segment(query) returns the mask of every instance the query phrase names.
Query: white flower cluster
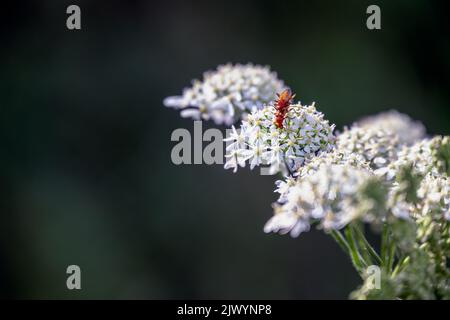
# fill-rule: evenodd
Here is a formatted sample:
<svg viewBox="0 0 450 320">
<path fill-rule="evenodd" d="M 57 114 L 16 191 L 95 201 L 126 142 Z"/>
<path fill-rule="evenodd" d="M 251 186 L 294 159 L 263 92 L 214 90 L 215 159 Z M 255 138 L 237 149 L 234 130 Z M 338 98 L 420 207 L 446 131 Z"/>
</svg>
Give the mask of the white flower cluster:
<svg viewBox="0 0 450 320">
<path fill-rule="evenodd" d="M 294 172 L 309 159 L 324 151 L 331 151 L 334 146 L 335 138 L 333 134 L 334 125 L 330 125 L 328 121 L 323 119 L 323 114 L 317 111 L 314 105 L 306 106 L 299 104 L 293 104 L 289 108 L 282 128 L 278 128 L 275 123 L 275 109 L 272 105 L 249 114 L 247 120 L 243 120 L 239 132 L 233 126 L 233 133 L 225 140 L 230 143 L 227 147 L 227 151 L 225 169 L 232 168 L 237 171 L 238 166 L 244 167 L 248 160 L 251 169 L 261 164 L 270 165 L 269 174 L 288 171 Z"/>
<path fill-rule="evenodd" d="M 290 182 L 292 187 L 284 191 L 283 198 L 284 202 L 274 204 L 275 215 L 265 224 L 264 232 L 279 232 L 283 234 L 288 233 L 295 237 L 301 233 L 310 229 L 311 224 L 317 222 L 322 229 L 341 229 L 350 222 L 359 218 L 368 219 L 374 204 L 371 200 L 363 196 L 362 188 L 371 180 L 375 178 L 371 171 L 346 165 L 323 165 L 316 171 L 302 178 L 300 183 Z"/>
<path fill-rule="evenodd" d="M 389 205 L 393 214 L 399 218 L 410 219 L 408 218 L 419 219 L 427 216 L 440 215 L 449 221 L 450 221 L 450 178 L 446 176 L 438 176 L 428 173 L 421 182 L 417 190 L 417 195 L 418 201 L 414 202 L 407 201 L 403 195 L 397 192 L 399 185 L 395 182 L 389 196 Z"/>
<path fill-rule="evenodd" d="M 439 157 L 437 157 L 436 152 L 443 146 L 450 143 L 449 137 L 436 136 L 430 139 L 424 139 L 410 146 L 403 146 L 397 154 L 397 159 L 378 171 L 381 174 L 386 174 L 387 179 L 390 180 L 395 177 L 399 169 L 406 165 L 411 164 L 418 174 L 424 175 L 431 170 L 431 174 L 438 176 L 442 174 L 439 170 L 440 166 L 441 166 Z"/>
<path fill-rule="evenodd" d="M 266 226 L 265 231 L 286 231 L 290 228 L 285 227 L 287 222 L 299 221 L 292 229 L 291 235 L 296 236 L 302 231 L 306 231 L 310 225 L 311 215 L 297 215 L 298 202 L 305 203 L 303 199 L 298 199 L 296 195 L 305 193 L 313 177 L 318 185 L 329 185 L 331 181 L 336 183 L 336 189 L 342 182 L 342 188 L 346 188 L 344 182 L 340 180 L 343 170 L 348 174 L 352 173 L 360 178 L 364 177 L 366 182 L 370 180 L 375 181 L 377 180 L 374 170 L 383 168 L 396 159 L 399 146 L 398 140 L 396 135 L 380 129 L 364 128 L 354 126 L 350 129 L 346 129 L 336 137 L 336 147 L 329 152 L 324 152 L 315 157 L 307 159 L 303 165 L 299 167 L 293 178 L 289 177 L 284 181 L 276 181 L 277 188 L 276 192 L 281 193 L 278 202 L 274 204 L 275 212 L 274 216 Z M 364 214 L 364 210 L 370 211 L 369 201 L 365 201 L 350 209 L 346 207 L 347 213 L 341 211 L 336 204 L 330 205 L 330 213 L 327 220 L 323 220 L 320 225 L 327 229 L 340 229 L 356 217 L 355 213 L 360 212 L 367 221 L 370 217 L 370 213 Z M 324 201 L 324 194 L 308 192 L 309 204 L 320 205 Z M 351 197 L 356 198 L 361 197 L 361 189 L 357 187 Z M 317 183 L 318 177 L 324 180 Z M 336 174 L 330 169 L 337 169 Z M 351 195 L 347 192 L 346 197 Z M 311 212 L 315 211 L 313 206 Z M 315 174 L 320 171 L 320 175 Z"/>
<path fill-rule="evenodd" d="M 364 129 L 371 129 L 387 131 L 397 135 L 398 139 L 401 144 L 411 144 L 424 138 L 426 133 L 424 125 L 419 121 L 413 121 L 410 117 L 395 110 L 391 110 L 372 116 L 366 117 L 357 122 L 358 126 Z"/>
<path fill-rule="evenodd" d="M 361 128 L 357 126 L 354 126 L 350 129 L 345 128 L 343 132 L 337 137 L 337 149 L 344 154 L 358 154 L 364 157 L 369 163 L 372 169 L 378 169 L 386 166 L 397 158 L 397 152 L 400 146 L 397 135 L 385 130 L 373 128 Z"/>
<path fill-rule="evenodd" d="M 273 204 L 274 214 L 264 227 L 264 232 L 290 233 L 294 238 L 314 225 L 331 233 L 350 258 L 357 271 L 363 276 L 365 266 L 378 264 L 386 274 L 381 290 L 362 289 L 356 293 L 357 298 L 382 297 L 406 299 L 420 297 L 431 298 L 449 298 L 448 280 L 449 274 L 448 264 L 450 232 L 450 137 L 437 136 L 426 140 L 424 126 L 401 113 L 390 111 L 363 119 L 335 137 L 334 128 L 313 105 L 307 106 L 292 102 L 294 96 L 284 85 L 269 68 L 251 65 L 229 65 L 204 74 L 204 81 L 194 81 L 193 86 L 185 90 L 182 96 L 166 98 L 164 105 L 181 109 L 181 116 L 213 121 L 217 124 L 231 125 L 238 120 L 242 120 L 239 130 L 233 126 L 227 145 L 225 169 L 231 168 L 236 172 L 239 166 L 244 167 L 248 163 L 251 169 L 260 165 L 269 165 L 269 173 L 284 172 L 285 179 L 276 182 L 279 199 Z M 380 254 L 369 244 L 358 221 L 366 222 L 383 229 Z"/>
<path fill-rule="evenodd" d="M 427 156 L 424 160 L 428 168 L 432 162 L 432 149 L 437 146 L 436 138 L 430 142 L 422 141 L 413 146 L 402 146 L 398 141 L 396 134 L 381 129 L 369 128 L 362 128 L 356 125 L 349 129 L 345 129 L 336 139 L 336 146 L 331 152 L 324 152 L 314 157 L 307 159 L 292 177 L 288 177 L 284 180 L 276 182 L 277 187 L 275 191 L 281 194 L 276 204 L 274 204 L 275 214 L 266 227 L 266 231 L 284 231 L 290 229 L 286 227 L 287 221 L 291 222 L 293 236 L 298 234 L 297 230 L 306 231 L 310 224 L 310 216 L 305 220 L 298 217 L 297 210 L 298 202 L 304 202 L 296 198 L 292 194 L 304 193 L 310 181 L 311 176 L 317 177 L 315 173 L 324 168 L 330 168 L 337 165 L 341 165 L 350 171 L 365 172 L 367 177 L 374 181 L 378 181 L 378 187 L 374 183 L 373 188 L 389 186 L 375 178 L 388 172 L 389 180 L 396 176 L 401 167 L 407 163 L 403 158 L 408 158 L 414 155 L 421 158 Z M 392 214 L 397 217 L 406 219 L 410 217 L 413 205 L 405 200 L 404 194 L 400 194 L 398 187 L 394 181 L 389 192 L 390 203 L 380 204 L 384 206 L 390 206 Z M 323 200 L 323 194 L 315 193 L 309 193 L 310 203 L 320 204 Z M 327 177 L 324 172 L 333 176 L 333 171 L 324 171 L 318 176 L 325 180 L 321 184 L 327 184 L 334 177 Z M 337 214 L 336 216 L 331 216 L 341 221 L 351 221 L 348 215 Z M 341 228 L 344 224 L 334 223 L 328 223 L 327 228 Z M 372 219 L 367 206 L 367 213 L 363 214 L 366 221 Z M 293 227 L 293 221 L 298 221 L 297 228 Z M 340 212 L 337 208 L 332 206 L 335 213 Z M 427 152 L 417 152 L 423 149 Z M 402 156 L 398 159 L 399 151 Z M 351 210 L 350 214 L 357 211 Z"/>
<path fill-rule="evenodd" d="M 291 187 L 294 187 L 298 183 L 300 183 L 303 177 L 313 174 L 322 166 L 339 165 L 345 165 L 362 169 L 371 170 L 365 158 L 358 154 L 354 153 L 350 154 L 344 153 L 337 149 L 335 149 L 330 152 L 324 152 L 315 157 L 314 157 L 307 161 L 297 171 L 293 176 L 289 176 L 284 180 L 280 180 L 276 181 L 277 189 L 274 191 L 280 194 L 278 202 L 283 203 L 286 199 L 286 195 Z"/>
<path fill-rule="evenodd" d="M 389 181 L 398 176 L 399 171 L 409 165 L 411 166 L 414 174 L 422 179 L 417 189 L 417 195 L 418 201 L 414 202 L 410 201 L 406 201 L 405 196 L 398 195 L 399 183 L 394 181 L 391 193 L 390 205 L 394 214 L 401 217 L 416 217 L 430 215 L 434 213 L 441 213 L 445 216 L 447 220 L 450 220 L 450 179 L 448 175 L 448 161 L 450 161 L 450 154 L 445 154 L 445 150 L 450 153 L 449 137 L 436 136 L 431 139 L 424 139 L 411 146 L 404 147 L 398 154 L 398 159 L 385 168 L 386 177 Z"/>
<path fill-rule="evenodd" d="M 419 208 L 422 216 L 435 213 L 444 215 L 446 219 L 450 221 L 450 178 L 446 176 L 433 176 L 432 174 L 428 174 L 423 180 L 417 192 L 417 194 L 421 201 Z"/>
<path fill-rule="evenodd" d="M 192 87 L 185 89 L 182 96 L 174 96 L 166 98 L 164 101 L 165 106 L 181 109 L 181 116 L 198 120 L 212 120 L 219 125 L 223 124 L 230 125 L 243 117 L 248 113 L 256 109 L 260 109 L 267 104 L 276 98 L 276 93 L 281 92 L 285 87 L 283 82 L 277 78 L 276 73 L 270 71 L 269 67 L 250 64 L 243 65 L 239 64 L 234 65 L 229 64 L 219 66 L 215 71 L 204 72 L 202 81 L 194 80 Z"/>
</svg>

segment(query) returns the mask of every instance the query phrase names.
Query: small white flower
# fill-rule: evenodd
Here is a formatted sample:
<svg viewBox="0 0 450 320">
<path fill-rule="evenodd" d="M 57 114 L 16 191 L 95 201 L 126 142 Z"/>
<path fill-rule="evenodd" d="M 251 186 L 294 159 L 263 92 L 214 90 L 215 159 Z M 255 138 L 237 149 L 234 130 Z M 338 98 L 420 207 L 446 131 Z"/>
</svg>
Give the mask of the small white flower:
<svg viewBox="0 0 450 320">
<path fill-rule="evenodd" d="M 264 232 L 268 233 L 273 232 L 278 232 L 281 234 L 285 234 L 290 233 L 292 237 L 296 237 L 303 232 L 307 232 L 310 228 L 310 223 L 306 219 L 302 219 L 300 216 L 293 212 L 281 212 L 278 207 L 274 207 L 275 214 L 266 224 L 264 227 Z"/>
<path fill-rule="evenodd" d="M 232 168 L 234 172 L 238 172 L 237 171 L 238 166 L 245 167 L 245 162 L 249 159 L 249 155 L 245 153 L 240 150 L 233 150 L 228 154 L 224 157 L 228 158 L 224 166 L 225 170 L 226 169 Z"/>
<path fill-rule="evenodd" d="M 259 166 L 264 161 L 265 157 L 265 146 L 264 148 L 261 144 L 257 143 L 257 144 L 252 146 L 250 151 L 249 154 L 250 167 L 252 170 L 255 166 Z"/>
<path fill-rule="evenodd" d="M 296 179 L 293 177 L 289 176 L 285 179 L 287 180 L 277 180 L 275 183 L 277 187 L 274 192 L 276 192 L 280 194 L 279 199 L 278 201 L 281 202 L 281 203 L 286 201 L 286 196 L 290 188 L 296 184 Z"/>
<path fill-rule="evenodd" d="M 231 143 L 227 145 L 226 150 L 231 150 L 244 149 L 246 144 L 245 143 L 245 135 L 243 131 L 241 130 L 237 130 L 233 125 L 232 127 L 232 131 L 229 137 L 225 138 L 224 141 L 227 142 L 231 142 Z"/>
<path fill-rule="evenodd" d="M 243 65 L 239 64 L 234 65 L 229 64 L 219 66 L 215 71 L 204 72 L 203 81 L 193 80 L 192 87 L 184 89 L 183 96 L 177 96 L 167 97 L 164 101 L 165 106 L 177 109 L 181 109 L 181 116 L 198 120 L 212 120 L 217 124 L 221 124 L 230 125 L 239 120 L 255 109 L 260 109 L 274 99 L 277 92 L 281 92 L 285 87 L 283 82 L 277 78 L 276 73 L 270 71 L 268 67 L 250 64 Z"/>
</svg>

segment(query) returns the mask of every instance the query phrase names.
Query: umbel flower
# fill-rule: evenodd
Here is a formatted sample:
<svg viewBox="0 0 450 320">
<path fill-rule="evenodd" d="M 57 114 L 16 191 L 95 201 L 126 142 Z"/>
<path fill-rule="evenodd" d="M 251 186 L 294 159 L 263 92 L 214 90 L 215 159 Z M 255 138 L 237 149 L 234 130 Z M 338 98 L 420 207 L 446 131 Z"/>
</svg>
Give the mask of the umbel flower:
<svg viewBox="0 0 450 320">
<path fill-rule="evenodd" d="M 411 162 L 401 167 L 397 168 L 395 181 L 392 184 L 389 200 L 389 205 L 394 215 L 405 218 L 410 218 L 416 220 L 425 217 L 433 217 L 440 216 L 450 221 L 450 178 L 446 173 L 440 174 L 439 172 L 431 170 L 424 172 L 422 165 L 418 170 Z"/>
<path fill-rule="evenodd" d="M 374 128 L 361 128 L 356 125 L 349 129 L 345 128 L 343 132 L 337 137 L 337 149 L 343 153 L 348 154 L 356 153 L 364 157 L 369 162 L 371 169 L 377 169 L 386 166 L 397 158 L 397 154 L 399 146 L 398 136 L 386 130 Z"/>
<path fill-rule="evenodd" d="M 418 207 L 417 206 L 418 211 L 416 215 L 421 217 L 435 215 L 440 215 L 450 221 L 450 178 L 447 176 L 433 176 L 432 174 L 428 174 L 423 180 L 417 192 L 417 195 L 420 200 Z"/>
<path fill-rule="evenodd" d="M 395 110 L 388 111 L 372 116 L 365 117 L 356 123 L 360 128 L 367 129 L 365 128 L 386 131 L 397 135 L 399 143 L 404 144 L 412 144 L 419 140 L 425 138 L 426 131 L 424 125 L 419 121 L 413 121 L 410 117 Z"/>
<path fill-rule="evenodd" d="M 334 125 L 330 125 L 321 112 L 317 111 L 314 105 L 304 106 L 298 103 L 290 105 L 285 117 L 281 129 L 277 124 L 277 111 L 272 104 L 250 114 L 247 119 L 242 121 L 239 132 L 233 126 L 233 133 L 225 140 L 229 143 L 227 150 L 225 169 L 232 168 L 235 172 L 239 165 L 244 166 L 248 161 L 251 169 L 262 164 L 270 166 L 269 170 L 270 174 L 287 171 L 293 173 L 307 161 L 322 152 L 332 150 L 335 138 L 333 134 Z"/>
<path fill-rule="evenodd" d="M 355 153 L 349 153 L 344 150 L 338 148 L 334 148 L 331 152 L 324 152 L 306 162 L 305 164 L 298 169 L 294 176 L 301 178 L 318 170 L 321 166 L 326 165 L 338 164 L 347 165 L 354 167 L 363 169 L 370 170 L 369 162 L 361 154 Z"/>
<path fill-rule="evenodd" d="M 386 167 L 379 170 L 379 174 L 385 174 L 388 180 L 392 180 L 400 169 L 406 165 L 411 164 L 416 172 L 424 176 L 429 172 L 435 176 L 446 175 L 450 175 L 450 137 L 436 136 L 430 139 L 425 139 L 417 142 L 411 146 L 404 146 L 398 151 L 396 160 L 389 163 Z"/>
<path fill-rule="evenodd" d="M 373 199 L 369 198 L 364 190 L 369 184 L 376 183 L 377 179 L 371 171 L 343 164 L 321 165 L 318 170 L 301 178 L 297 183 L 292 183 L 284 193 L 282 198 L 284 202 L 274 204 L 275 214 L 267 223 L 264 228 L 265 232 L 272 232 L 289 233 L 294 237 L 298 236 L 301 232 L 308 231 L 312 223 L 317 223 L 319 227 L 328 230 L 339 230 L 351 222 L 360 218 L 364 220 L 375 220 L 372 216 L 372 209 L 376 207 Z"/>
<path fill-rule="evenodd" d="M 239 64 L 234 65 L 229 64 L 219 66 L 216 71 L 209 71 L 204 73 L 202 81 L 194 80 L 191 87 L 184 89 L 182 96 L 170 96 L 163 101 L 166 106 L 181 110 L 181 116 L 187 118 L 191 118 L 195 120 L 212 120 L 219 125 L 224 124 L 228 126 L 239 120 L 255 109 L 260 109 L 266 104 L 274 100 L 277 92 L 281 92 L 284 88 L 284 83 L 277 78 L 277 74 L 270 71 L 269 67 L 250 64 L 243 65 Z"/>
<path fill-rule="evenodd" d="M 408 219 L 402 220 L 388 219 L 384 229 L 391 231 L 393 254 L 397 254 L 397 263 L 394 268 L 392 264 L 383 271 L 382 278 L 381 290 L 374 290 L 367 287 L 369 279 L 356 291 L 351 294 L 354 299 L 450 299 L 450 271 L 447 260 L 450 255 L 450 204 L 450 178 L 445 174 L 438 176 L 429 171 L 423 179 L 410 163 L 399 169 L 396 181 L 393 185 L 388 203 L 395 216 L 400 216 Z"/>
<path fill-rule="evenodd" d="M 313 174 L 322 166 L 339 165 L 346 165 L 361 169 L 370 170 L 369 164 L 361 155 L 354 153 L 349 154 L 341 152 L 341 151 L 335 148 L 330 152 L 323 152 L 317 156 L 312 158 L 305 162 L 305 164 L 299 167 L 297 171 L 292 176 L 288 176 L 283 180 L 277 180 L 275 183 L 278 188 L 274 191 L 280 194 L 278 202 L 283 204 L 286 200 L 286 196 L 291 187 L 301 182 L 303 177 Z"/>
</svg>

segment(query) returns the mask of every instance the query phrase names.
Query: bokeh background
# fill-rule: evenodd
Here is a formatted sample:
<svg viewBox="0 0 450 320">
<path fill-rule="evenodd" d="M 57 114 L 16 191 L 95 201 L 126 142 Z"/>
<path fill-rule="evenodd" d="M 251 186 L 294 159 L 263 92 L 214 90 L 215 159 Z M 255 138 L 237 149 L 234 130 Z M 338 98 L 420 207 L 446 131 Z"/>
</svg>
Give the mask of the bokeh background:
<svg viewBox="0 0 450 320">
<path fill-rule="evenodd" d="M 305 103 L 316 101 L 329 120 L 341 128 L 362 116 L 394 108 L 424 122 L 430 134 L 450 134 L 450 20 L 443 1 L 246 1 L 19 1 L 2 2 L 0 26 L 0 298 L 71 299 L 91 298 L 136 299 L 200 298 L 207 299 L 346 299 L 359 282 L 348 260 L 335 243 L 321 232 L 314 231 L 297 238 L 262 233 L 263 225 L 272 214 L 271 204 L 275 199 L 273 178 L 243 169 L 236 175 L 218 165 L 172 165 L 170 133 L 177 128 L 193 129 L 193 122 L 162 106 L 163 97 L 179 93 L 204 71 L 226 62 L 252 62 L 271 66 Z M 379 4 L 382 12 L 382 31 L 369 31 L 366 27 L 366 9 L 369 4 Z M 66 287 L 66 267 L 71 264 L 80 265 L 82 272 L 82 291 L 69 291 Z M 80 5 L 82 13 L 82 31 L 66 30 L 66 7 L 70 4 Z"/>
</svg>

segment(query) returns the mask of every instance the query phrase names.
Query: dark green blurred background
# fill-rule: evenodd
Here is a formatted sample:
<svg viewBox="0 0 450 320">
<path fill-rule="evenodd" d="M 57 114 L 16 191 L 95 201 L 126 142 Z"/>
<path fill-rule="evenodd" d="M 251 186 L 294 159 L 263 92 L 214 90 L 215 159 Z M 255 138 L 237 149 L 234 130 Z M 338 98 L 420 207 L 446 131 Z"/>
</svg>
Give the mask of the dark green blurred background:
<svg viewBox="0 0 450 320">
<path fill-rule="evenodd" d="M 194 129 L 191 121 L 162 106 L 163 97 L 176 94 L 204 71 L 226 62 L 269 64 L 305 103 L 316 101 L 329 120 L 341 127 L 365 115 L 394 108 L 424 122 L 430 133 L 449 134 L 450 68 L 449 13 L 444 8 L 444 1 L 222 1 L 18 1 L 1 3 L 0 140 L 0 298 L 226 298 L 284 299 L 345 298 L 360 283 L 349 262 L 331 239 L 316 230 L 296 238 L 262 233 L 263 225 L 272 214 L 271 204 L 275 199 L 274 178 L 243 170 L 235 175 L 218 165 L 175 166 L 170 162 L 171 132 L 176 128 Z M 382 12 L 382 31 L 369 31 L 366 27 L 366 9 L 369 4 L 379 4 Z M 78 4 L 82 11 L 82 31 L 66 30 L 66 6 Z M 66 290 L 66 266 L 78 264 L 82 271 L 82 291 Z"/>
</svg>

